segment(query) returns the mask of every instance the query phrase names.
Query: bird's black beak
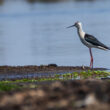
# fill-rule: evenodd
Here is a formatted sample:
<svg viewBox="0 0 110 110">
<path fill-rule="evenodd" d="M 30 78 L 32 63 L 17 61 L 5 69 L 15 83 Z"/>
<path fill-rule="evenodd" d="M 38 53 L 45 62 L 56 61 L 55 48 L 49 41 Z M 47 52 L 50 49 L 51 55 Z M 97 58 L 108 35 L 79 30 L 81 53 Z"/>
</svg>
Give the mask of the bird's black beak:
<svg viewBox="0 0 110 110">
<path fill-rule="evenodd" d="M 74 26 L 76 25 L 72 25 L 68 27 L 67 28 L 75 27 Z"/>
</svg>

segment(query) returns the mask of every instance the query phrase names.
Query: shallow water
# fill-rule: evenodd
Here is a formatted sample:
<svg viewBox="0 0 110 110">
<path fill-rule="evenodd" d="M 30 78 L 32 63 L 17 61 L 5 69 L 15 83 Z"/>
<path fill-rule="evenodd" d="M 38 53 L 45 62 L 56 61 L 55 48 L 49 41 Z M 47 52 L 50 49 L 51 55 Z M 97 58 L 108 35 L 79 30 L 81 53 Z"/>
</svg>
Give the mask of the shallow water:
<svg viewBox="0 0 110 110">
<path fill-rule="evenodd" d="M 16 0 L 18 1 L 11 0 L 7 0 L 1 5 L 0 6 L 0 65 L 39 65 L 44 64 L 55 63 L 59 65 L 68 65 L 72 66 L 81 65 L 89 65 L 90 58 L 88 48 L 87 48 L 81 44 L 77 34 L 76 29 L 66 29 L 65 27 L 71 25 L 76 21 L 80 21 L 83 23 L 83 27 L 85 31 L 96 36 L 101 41 L 110 47 L 110 38 L 109 34 L 110 30 L 110 0 L 98 0 L 91 2 L 87 1 L 81 2 L 82 1 L 76 2 L 75 1 L 48 3 L 32 3 L 34 4 L 24 1 L 26 0 Z M 110 68 L 110 51 L 106 51 L 95 49 L 93 49 L 94 61 L 94 66 L 97 67 L 101 67 Z"/>
<path fill-rule="evenodd" d="M 68 72 L 62 72 L 64 73 L 60 72 L 59 72 L 57 73 L 37 73 L 39 74 L 35 73 L 23 74 L 7 74 L 3 75 L 5 74 L 0 74 L 0 81 L 5 80 L 13 80 L 27 78 L 27 79 L 30 78 L 28 79 L 35 78 L 48 78 L 55 77 L 56 74 L 60 74 L 59 75 L 67 73 Z M 71 73 L 72 73 L 72 72 L 71 71 Z M 63 79 L 63 78 L 62 77 L 62 79 Z"/>
</svg>

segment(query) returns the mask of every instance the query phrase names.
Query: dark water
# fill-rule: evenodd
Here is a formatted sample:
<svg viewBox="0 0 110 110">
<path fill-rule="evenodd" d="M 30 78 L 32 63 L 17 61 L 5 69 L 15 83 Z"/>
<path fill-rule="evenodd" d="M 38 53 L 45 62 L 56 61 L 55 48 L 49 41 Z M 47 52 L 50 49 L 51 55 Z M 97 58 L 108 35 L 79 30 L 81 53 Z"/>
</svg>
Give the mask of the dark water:
<svg viewBox="0 0 110 110">
<path fill-rule="evenodd" d="M 82 1 L 76 2 L 69 1 L 67 2 L 45 3 L 34 3 L 34 4 L 27 2 L 24 0 L 16 0 L 18 1 L 11 0 L 7 0 L 1 5 L 0 6 L 0 65 L 39 65 L 44 64 L 55 63 L 59 65 L 72 65 L 74 66 L 79 65 L 77 66 L 84 65 L 89 65 L 90 58 L 89 53 L 87 48 L 81 44 L 79 39 L 77 35 L 76 29 L 66 29 L 65 27 L 71 25 L 76 21 L 80 21 L 83 23 L 83 27 L 85 31 L 96 36 L 101 41 L 110 47 L 110 0 L 98 0 L 91 2 L 87 1 L 81 2 Z M 97 67 L 103 67 L 110 68 L 110 51 L 106 51 L 95 49 L 93 49 L 94 60 L 94 66 Z"/>
</svg>

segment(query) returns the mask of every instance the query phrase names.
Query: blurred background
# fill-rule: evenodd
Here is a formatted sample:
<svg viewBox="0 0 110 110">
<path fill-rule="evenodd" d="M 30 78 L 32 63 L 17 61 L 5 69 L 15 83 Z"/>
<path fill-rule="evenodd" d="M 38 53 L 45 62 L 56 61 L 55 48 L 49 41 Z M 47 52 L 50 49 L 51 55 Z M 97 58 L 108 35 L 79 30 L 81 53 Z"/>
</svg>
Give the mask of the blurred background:
<svg viewBox="0 0 110 110">
<path fill-rule="evenodd" d="M 14 66 L 21 65 L 38 65 L 54 63 L 59 65 L 70 66 L 79 66 L 83 65 L 85 66 L 89 65 L 90 58 L 88 48 L 81 44 L 79 39 L 75 28 L 66 29 L 66 27 L 73 24 L 77 21 L 81 21 L 83 24 L 83 29 L 90 34 L 94 35 L 96 37 L 101 41 L 110 47 L 110 0 L 0 0 L 0 65 L 10 65 Z M 95 49 L 93 49 L 94 63 L 95 67 L 103 67 L 110 68 L 110 51 L 106 51 Z"/>
</svg>

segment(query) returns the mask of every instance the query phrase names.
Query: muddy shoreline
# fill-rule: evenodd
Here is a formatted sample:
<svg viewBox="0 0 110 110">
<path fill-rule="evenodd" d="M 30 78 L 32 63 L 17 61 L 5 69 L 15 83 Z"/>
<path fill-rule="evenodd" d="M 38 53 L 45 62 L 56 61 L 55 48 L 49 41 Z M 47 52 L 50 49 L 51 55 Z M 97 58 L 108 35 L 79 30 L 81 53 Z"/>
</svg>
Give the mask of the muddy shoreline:
<svg viewBox="0 0 110 110">
<path fill-rule="evenodd" d="M 0 74 L 22 74 L 37 73 L 52 73 L 67 72 L 74 72 L 79 71 L 77 72 L 90 70 L 90 68 L 86 66 L 85 67 L 81 66 L 58 66 L 55 64 L 50 64 L 48 65 L 34 66 L 35 65 L 23 66 L 0 66 Z M 108 70 L 105 68 L 94 68 L 94 70 Z"/>
<path fill-rule="evenodd" d="M 106 80 L 105 80 L 86 79 L 86 80 L 65 80 L 55 81 L 57 80 L 52 81 L 32 82 L 25 82 L 5 83 L 1 83 L 0 87 L 5 87 L 5 84 L 10 86 L 10 85 L 14 84 L 17 86 L 21 87 L 21 89 L 17 89 L 9 91 L 0 91 L 0 110 L 94 110 L 110 110 L 110 84 L 109 80 L 110 79 Z M 47 75 L 47 73 L 51 73 L 52 74 L 56 73 L 75 72 L 87 71 L 91 69 L 89 67 L 85 67 L 77 66 L 76 67 L 70 66 L 58 66 L 55 64 L 49 64 L 51 65 L 31 66 L 0 66 L 0 76 L 1 78 L 3 74 L 6 77 L 8 74 L 8 77 L 12 75 L 16 75 L 20 74 L 22 76 L 26 74 L 30 74 L 32 73 L 37 74 L 41 74 L 42 73 Z M 94 68 L 94 70 L 108 70 L 105 68 Z"/>
<path fill-rule="evenodd" d="M 39 66 L 34 65 L 24 66 L 0 66 L 0 81 L 5 80 L 12 80 L 16 79 L 31 78 L 37 78 L 41 77 L 39 78 L 46 77 L 52 77 L 56 74 L 61 74 L 70 73 L 77 72 L 86 71 L 90 70 L 90 68 L 86 66 L 87 67 L 81 66 L 59 66 L 55 64 L 51 64 L 47 65 L 43 65 Z M 102 71 L 105 70 L 105 71 L 108 69 L 104 68 L 94 68 L 94 70 L 98 70 Z"/>
</svg>

